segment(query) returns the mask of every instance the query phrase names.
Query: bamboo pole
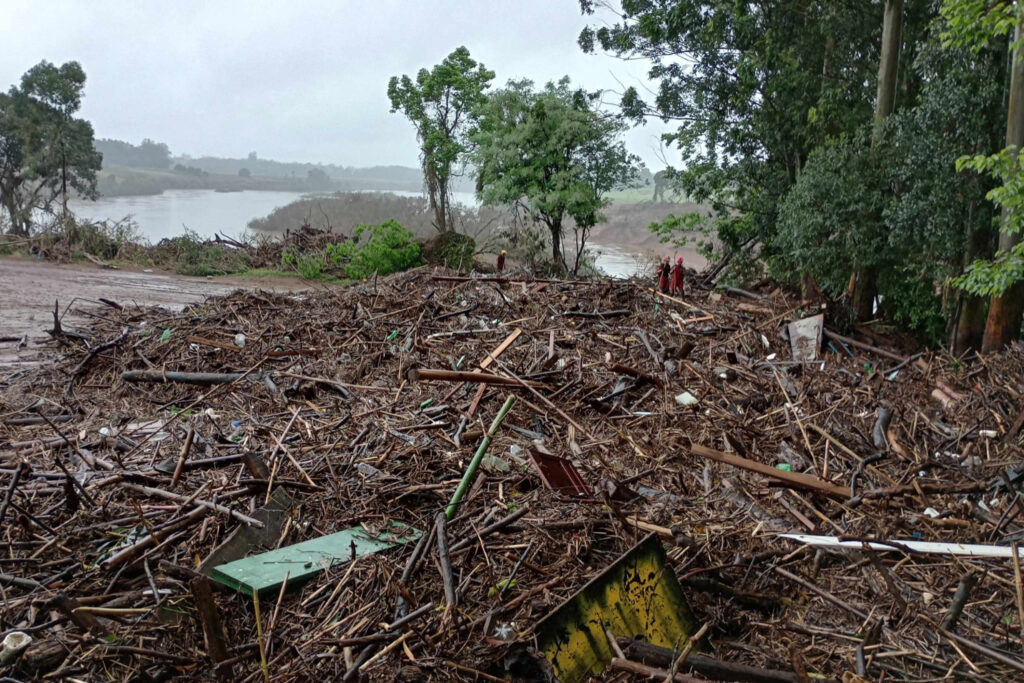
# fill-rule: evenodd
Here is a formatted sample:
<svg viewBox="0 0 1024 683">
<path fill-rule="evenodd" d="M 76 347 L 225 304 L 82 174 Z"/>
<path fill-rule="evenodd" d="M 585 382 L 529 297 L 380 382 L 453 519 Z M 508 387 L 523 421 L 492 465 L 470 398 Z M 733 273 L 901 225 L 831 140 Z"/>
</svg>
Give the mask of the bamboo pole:
<svg viewBox="0 0 1024 683">
<path fill-rule="evenodd" d="M 446 510 L 446 516 L 449 520 L 453 518 L 462 499 L 465 495 L 473 481 L 477 470 L 492 440 L 500 426 L 515 402 L 515 397 L 510 394 L 496 416 L 474 455 Z"/>
</svg>

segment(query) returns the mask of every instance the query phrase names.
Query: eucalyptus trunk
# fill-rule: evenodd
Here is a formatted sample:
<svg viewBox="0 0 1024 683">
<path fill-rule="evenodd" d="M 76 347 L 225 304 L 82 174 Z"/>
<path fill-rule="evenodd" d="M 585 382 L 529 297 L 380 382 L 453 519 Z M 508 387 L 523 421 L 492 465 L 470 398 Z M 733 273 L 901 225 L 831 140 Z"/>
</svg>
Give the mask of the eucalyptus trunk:
<svg viewBox="0 0 1024 683">
<path fill-rule="evenodd" d="M 1019 336 L 1024 314 L 1024 281 L 1018 281 L 1001 295 L 991 297 L 982 348 L 983 352 L 998 351 Z M 1013 61 L 1007 119 L 1006 144 L 1015 160 L 1024 142 L 1024 48 L 1018 46 L 1013 52 Z M 1013 234 L 1007 230 L 1008 212 L 1004 207 L 1002 215 L 1004 229 L 1000 232 L 998 247 L 999 251 L 1009 252 L 1021 242 L 1022 237 L 1020 233 Z M 1013 43 L 1021 42 L 1022 24 L 1018 22 Z"/>
<path fill-rule="evenodd" d="M 987 301 L 984 297 L 975 295 L 965 291 L 960 291 L 957 314 L 955 318 L 950 346 L 954 355 L 959 356 L 971 350 L 979 350 L 982 344 L 986 322 Z M 972 202 L 968 215 L 969 233 L 963 263 L 964 269 L 976 259 L 984 256 L 991 236 L 986 230 L 978 225 L 975 218 L 976 202 Z"/>
<path fill-rule="evenodd" d="M 904 0 L 886 0 L 884 12 L 881 53 L 878 75 L 876 103 L 872 135 L 872 156 L 882 140 L 885 120 L 894 110 L 902 32 L 904 8 Z M 874 301 L 877 295 L 878 269 L 873 267 L 860 267 L 857 271 L 852 303 L 859 320 L 866 320 L 874 314 Z"/>
</svg>

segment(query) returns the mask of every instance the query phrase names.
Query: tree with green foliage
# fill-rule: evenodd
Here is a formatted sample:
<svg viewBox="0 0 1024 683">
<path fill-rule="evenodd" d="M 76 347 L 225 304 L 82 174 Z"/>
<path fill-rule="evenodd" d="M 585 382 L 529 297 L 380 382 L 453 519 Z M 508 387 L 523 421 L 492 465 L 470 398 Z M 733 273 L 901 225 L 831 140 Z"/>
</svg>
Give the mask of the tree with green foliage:
<svg viewBox="0 0 1024 683">
<path fill-rule="evenodd" d="M 874 121 L 813 151 L 796 184 L 781 202 L 777 238 L 778 253 L 769 264 L 771 272 L 811 276 L 829 296 L 840 298 L 847 288 L 851 262 L 876 272 L 881 314 L 917 333 L 926 343 L 939 344 L 947 338 L 958 353 L 981 344 L 975 301 L 957 297 L 947 284 L 965 269 L 965 254 L 984 254 L 992 242 L 992 206 L 984 197 L 992 183 L 976 172 L 956 169 L 953 160 L 990 140 L 1001 116 L 1003 60 L 996 51 L 981 53 L 944 49 L 934 37 L 920 47 L 913 67 L 923 84 L 914 104 L 883 119 L 881 132 Z M 937 21 L 931 36 L 939 35 L 942 23 Z"/>
<path fill-rule="evenodd" d="M 986 195 L 1002 211 L 998 250 L 994 259 L 979 259 L 973 262 L 959 284 L 971 294 L 991 297 L 982 347 L 983 351 L 999 350 L 1020 335 L 1024 312 L 1024 174 L 1019 153 L 1024 144 L 1024 3 L 1014 0 L 990 3 L 977 0 L 945 0 L 941 10 L 949 25 L 944 37 L 948 45 L 980 50 L 995 42 L 1008 41 L 1012 61 L 1005 129 L 1005 146 L 996 153 L 965 156 L 957 161 L 958 168 L 988 174 L 999 184 Z"/>
<path fill-rule="evenodd" d="M 55 201 L 60 200 L 65 216 L 69 190 L 74 190 L 85 197 L 96 198 L 96 174 L 103 160 L 93 147 L 93 130 L 90 122 L 73 117 L 80 107 L 86 76 L 78 62 L 70 62 L 58 67 L 44 60 L 24 74 L 19 85 L 0 95 L 0 202 L 7 211 L 12 233 L 26 235 L 30 233 L 33 211 L 50 212 Z"/>
<path fill-rule="evenodd" d="M 427 193 L 434 216 L 435 228 L 442 233 L 454 231 L 451 190 L 452 179 L 462 174 L 470 147 L 470 135 L 476 124 L 476 111 L 486 99 L 485 92 L 495 74 L 471 58 L 468 49 L 460 46 L 431 70 L 421 69 L 414 80 L 406 75 L 391 78 L 387 87 L 393 113 L 400 111 L 414 124 L 421 147 L 421 160 Z"/>
<path fill-rule="evenodd" d="M 607 195 L 613 189 L 632 183 L 639 173 L 639 158 L 627 152 L 620 138 L 626 127 L 623 117 L 600 110 L 590 96 L 580 90 L 572 90 L 567 77 L 536 92 L 529 80 L 512 81 L 503 89 L 492 94 L 480 111 L 479 131 L 472 137 L 477 146 L 473 159 L 478 172 L 478 195 L 486 206 L 513 205 L 524 212 L 531 221 L 543 223 L 550 233 L 553 266 L 562 271 L 567 269 L 563 246 L 563 234 L 567 219 L 573 220 L 574 248 L 573 274 L 578 270 L 590 231 L 602 218 L 600 212 L 609 202 Z"/>
<path fill-rule="evenodd" d="M 623 111 L 638 120 L 650 117 L 678 123 L 679 128 L 665 139 L 679 151 L 682 167 L 674 178 L 690 200 L 710 204 L 716 215 L 714 230 L 724 250 L 735 254 L 732 265 L 743 267 L 742 249 L 768 258 L 779 251 L 775 241 L 779 204 L 802 172 L 813 149 L 838 136 L 851 133 L 872 119 L 882 26 L 879 4 L 857 0 L 797 0 L 785 3 L 703 2 L 696 0 L 625 0 L 615 3 L 580 0 L 583 13 L 596 16 L 604 25 L 584 29 L 578 40 L 584 52 L 602 50 L 627 59 L 650 60 L 649 77 L 658 84 L 654 96 L 646 99 L 633 87 L 622 93 Z M 912 97 L 916 83 L 906 75 L 913 54 L 900 62 L 900 92 Z M 922 26 L 917 13 L 907 18 L 905 35 L 913 36 Z"/>
</svg>

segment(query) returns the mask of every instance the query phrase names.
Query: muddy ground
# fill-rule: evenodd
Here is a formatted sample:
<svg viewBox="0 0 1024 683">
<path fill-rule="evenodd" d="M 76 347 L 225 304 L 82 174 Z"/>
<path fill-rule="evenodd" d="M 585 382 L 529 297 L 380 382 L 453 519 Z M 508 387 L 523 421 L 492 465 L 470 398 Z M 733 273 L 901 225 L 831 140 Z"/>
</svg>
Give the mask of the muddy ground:
<svg viewBox="0 0 1024 683">
<path fill-rule="evenodd" d="M 261 289 L 280 292 L 323 288 L 328 286 L 290 278 L 233 276 L 212 278 L 183 276 L 171 272 L 155 270 L 145 273 L 144 269 L 116 270 L 81 264 L 58 264 L 26 258 L 2 258 L 0 262 L 0 338 L 28 336 L 28 349 L 16 354 L 16 343 L 0 342 L 0 365 L 30 359 L 33 342 L 47 337 L 46 330 L 52 329 L 54 301 L 58 302 L 64 326 L 72 328 L 82 322 L 74 307 L 65 312 L 71 304 L 81 300 L 97 301 L 104 298 L 126 305 L 160 305 L 176 310 L 212 295 L 222 294 L 238 289 Z"/>
</svg>

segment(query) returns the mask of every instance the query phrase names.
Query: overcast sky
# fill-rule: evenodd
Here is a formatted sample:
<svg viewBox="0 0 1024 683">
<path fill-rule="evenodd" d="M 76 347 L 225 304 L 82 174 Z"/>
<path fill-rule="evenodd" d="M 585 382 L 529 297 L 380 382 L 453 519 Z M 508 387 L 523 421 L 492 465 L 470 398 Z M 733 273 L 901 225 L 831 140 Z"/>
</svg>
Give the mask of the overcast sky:
<svg viewBox="0 0 1024 683">
<path fill-rule="evenodd" d="M 0 24 L 0 87 L 6 89 L 38 61 L 80 61 L 88 77 L 81 115 L 93 123 L 97 136 L 138 142 L 147 137 L 167 143 L 174 154 L 242 157 L 255 150 L 261 158 L 363 166 L 393 164 L 418 165 L 415 135 L 407 119 L 390 111 L 385 89 L 389 78 L 436 64 L 460 44 L 497 74 L 495 84 L 526 76 L 539 84 L 566 75 L 586 89 L 620 90 L 622 84 L 646 87 L 647 64 L 582 53 L 575 42 L 585 22 L 576 0 L 465 0 L 461 2 L 434 0 L 125 0 L 3 0 Z M 655 171 L 663 166 L 658 136 L 666 128 L 657 121 L 629 132 L 626 144 Z"/>
</svg>

